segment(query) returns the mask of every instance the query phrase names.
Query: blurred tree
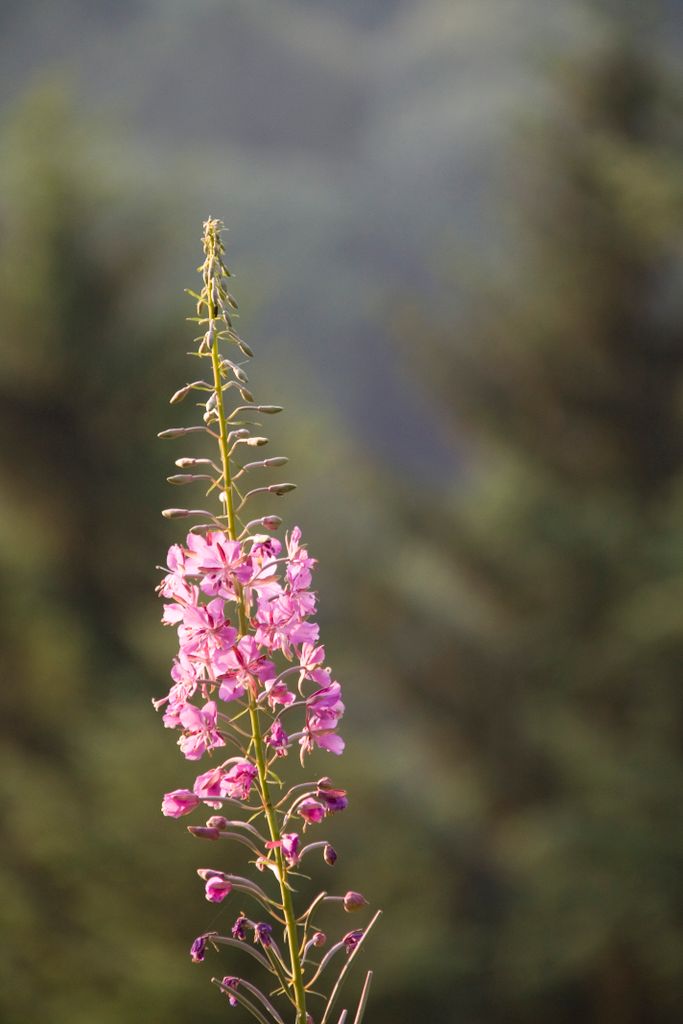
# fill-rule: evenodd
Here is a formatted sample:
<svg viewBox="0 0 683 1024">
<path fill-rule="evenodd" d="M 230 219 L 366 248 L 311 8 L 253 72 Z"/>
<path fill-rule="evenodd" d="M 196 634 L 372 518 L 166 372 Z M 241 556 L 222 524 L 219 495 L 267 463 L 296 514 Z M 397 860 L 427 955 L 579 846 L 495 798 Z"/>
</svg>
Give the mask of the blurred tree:
<svg viewBox="0 0 683 1024">
<path fill-rule="evenodd" d="M 452 827 L 431 837 L 441 847 L 444 906 L 453 966 L 452 1019 L 467 1021 L 668 1024 L 681 1019 L 680 969 L 683 962 L 681 687 L 683 652 L 683 311 L 681 299 L 681 155 L 676 87 L 648 54 L 646 38 L 625 40 L 617 26 L 589 62 L 567 74 L 551 118 L 520 154 L 528 229 L 516 237 L 515 261 L 504 284 L 479 289 L 457 324 L 432 333 L 412 323 L 410 348 L 420 333 L 419 363 L 459 442 L 469 431 L 473 468 L 451 507 L 407 498 L 406 541 L 399 571 L 387 564 L 385 581 L 364 608 L 371 630 L 381 629 L 382 650 L 397 653 L 407 698 L 431 729 L 439 759 L 449 759 L 453 776 L 437 775 Z"/>
</svg>

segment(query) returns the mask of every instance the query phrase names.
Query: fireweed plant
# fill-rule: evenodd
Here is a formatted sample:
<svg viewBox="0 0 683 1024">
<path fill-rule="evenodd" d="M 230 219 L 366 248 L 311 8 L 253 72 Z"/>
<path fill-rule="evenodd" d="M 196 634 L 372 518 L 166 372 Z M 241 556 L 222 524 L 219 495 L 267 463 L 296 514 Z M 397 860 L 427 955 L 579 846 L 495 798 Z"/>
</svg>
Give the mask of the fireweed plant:
<svg viewBox="0 0 683 1024">
<path fill-rule="evenodd" d="M 204 224 L 201 292 L 189 292 L 196 302 L 197 348 L 192 354 L 206 366 L 205 378 L 184 385 L 170 398 L 173 405 L 192 395 L 200 399 L 203 424 L 165 430 L 158 436 L 169 439 L 206 434 L 216 446 L 215 457 L 182 457 L 175 461 L 181 472 L 168 478 L 173 485 L 205 485 L 207 495 L 218 498 L 219 511 L 173 508 L 162 511 L 166 519 L 196 518 L 183 544 L 172 544 L 158 591 L 165 601 L 162 623 L 177 629 L 179 648 L 171 669 L 172 686 L 167 696 L 154 702 L 166 727 L 179 730 L 178 745 L 186 760 L 208 761 L 190 789 L 177 789 L 164 795 L 162 813 L 175 819 L 207 806 L 213 812 L 205 823 L 187 826 L 191 835 L 222 847 L 227 840 L 246 849 L 253 875 L 234 873 L 235 852 L 210 858 L 213 866 L 198 869 L 208 902 L 225 905 L 226 934 L 212 929 L 194 939 L 189 955 L 196 964 L 224 945 L 257 962 L 266 976 L 261 987 L 235 974 L 211 978 L 231 1006 L 241 1006 L 261 1024 L 352 1024 L 346 1008 L 334 1021 L 333 1010 L 343 982 L 380 912 L 364 927 L 347 931 L 331 942 L 317 925 L 319 912 L 329 902 L 343 913 L 361 911 L 368 903 L 358 891 L 334 896 L 322 891 L 295 910 L 295 898 L 306 885 L 305 860 L 318 857 L 332 868 L 337 856 L 332 844 L 314 834 L 329 816 L 347 808 L 347 794 L 326 777 L 287 786 L 279 777 L 280 762 L 298 755 L 302 768 L 314 748 L 340 756 L 345 744 L 337 730 L 344 711 L 340 686 L 327 666 L 315 621 L 316 594 L 310 589 L 315 562 L 302 544 L 301 531 L 295 526 L 282 541 L 273 536 L 283 521 L 270 514 L 245 522 L 249 501 L 256 495 L 282 496 L 293 489 L 292 483 L 259 483 L 259 474 L 286 464 L 284 456 L 251 461 L 253 451 L 267 443 L 255 418 L 280 412 L 279 406 L 255 404 L 243 366 L 253 353 L 232 326 L 237 305 L 228 290 L 221 221 L 210 219 Z M 359 1024 L 364 1016 L 372 974 L 368 971 L 353 1022 Z"/>
</svg>

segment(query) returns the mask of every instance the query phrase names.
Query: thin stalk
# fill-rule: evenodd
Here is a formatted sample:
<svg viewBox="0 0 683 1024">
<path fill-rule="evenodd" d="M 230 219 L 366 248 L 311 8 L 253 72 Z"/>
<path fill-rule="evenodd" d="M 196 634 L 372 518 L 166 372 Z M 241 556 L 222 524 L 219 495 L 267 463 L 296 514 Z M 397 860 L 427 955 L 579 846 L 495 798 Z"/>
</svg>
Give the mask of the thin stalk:
<svg viewBox="0 0 683 1024">
<path fill-rule="evenodd" d="M 214 328 L 211 355 L 219 430 L 219 446 L 224 487 L 223 500 L 228 535 L 231 540 L 237 539 L 228 436 L 228 423 L 225 412 L 218 345 L 218 332 L 214 326 L 216 319 L 216 307 L 213 299 L 211 279 L 205 280 L 209 329 Z M 287 867 L 280 847 L 276 847 L 275 852 L 291 965 L 291 980 L 294 991 L 297 1014 L 296 1024 L 306 1024 L 306 997 L 299 951 L 297 926 L 290 890 L 286 879 Z M 257 706 L 253 693 L 249 692 L 249 710 L 253 747 L 264 813 L 272 842 L 279 842 L 281 838 L 274 811 L 267 778 L 267 762 Z M 240 634 L 247 635 L 247 617 L 244 599 L 241 591 L 238 596 L 238 614 Z"/>
<path fill-rule="evenodd" d="M 329 1019 L 332 1008 L 340 990 L 345 977 L 349 970 L 352 963 L 359 952 L 367 937 L 372 928 L 381 915 L 381 911 L 378 910 L 365 929 L 362 937 L 356 946 L 349 955 L 347 960 L 339 975 L 336 983 L 330 994 L 324 1014 L 320 1024 L 328 1024 Z"/>
</svg>

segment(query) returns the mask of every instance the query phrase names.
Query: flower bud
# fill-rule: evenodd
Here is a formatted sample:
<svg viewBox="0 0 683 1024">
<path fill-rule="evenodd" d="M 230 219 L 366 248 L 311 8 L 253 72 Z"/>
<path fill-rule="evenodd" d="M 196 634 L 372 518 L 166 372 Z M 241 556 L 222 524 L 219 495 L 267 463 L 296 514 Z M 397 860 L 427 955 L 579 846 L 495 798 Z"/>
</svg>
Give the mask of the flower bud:
<svg viewBox="0 0 683 1024">
<path fill-rule="evenodd" d="M 211 460 L 206 458 L 201 458 L 183 457 L 175 460 L 175 465 L 181 469 L 194 467 L 200 465 L 211 465 Z"/>
<path fill-rule="evenodd" d="M 169 428 L 162 431 L 157 434 L 157 437 L 161 439 L 173 439 L 185 436 L 190 433 L 201 432 L 205 432 L 203 427 L 199 426 L 189 426 L 191 427 L 177 428 Z"/>
<path fill-rule="evenodd" d="M 208 828 L 218 829 L 219 831 L 223 831 L 227 829 L 229 824 L 228 819 L 221 815 L 213 815 L 207 820 L 206 824 Z"/>
<path fill-rule="evenodd" d="M 225 372 L 228 368 L 231 369 L 236 379 L 243 384 L 248 384 L 248 379 L 247 375 L 243 370 L 243 369 L 233 362 L 225 357 L 221 358 L 221 367 Z"/>
<path fill-rule="evenodd" d="M 183 509 L 173 508 L 168 509 L 164 509 L 161 513 L 164 518 L 169 519 L 183 518 L 189 516 L 190 514 L 189 510 Z"/>
<path fill-rule="evenodd" d="M 348 891 L 343 898 L 345 912 L 354 912 L 361 909 L 369 903 L 362 894 L 354 891 Z"/>
<path fill-rule="evenodd" d="M 181 402 L 185 398 L 192 388 L 192 385 L 189 384 L 181 388 L 176 391 L 169 400 L 169 404 L 175 404 Z"/>
<path fill-rule="evenodd" d="M 283 411 L 283 407 L 275 405 L 259 405 L 254 407 L 257 412 L 265 414 L 275 414 Z"/>
<path fill-rule="evenodd" d="M 268 439 L 264 437 L 257 436 L 255 437 L 250 437 L 245 439 L 245 443 L 250 447 L 257 447 L 262 446 L 268 443 Z"/>
<path fill-rule="evenodd" d="M 323 853 L 323 857 L 326 863 L 331 866 L 334 865 L 337 859 L 337 854 L 335 849 L 331 844 L 327 843 L 324 848 Z"/>
<path fill-rule="evenodd" d="M 286 494 L 296 489 L 297 485 L 290 483 L 269 485 L 267 489 L 269 493 L 272 493 L 279 496 Z"/>
<path fill-rule="evenodd" d="M 281 517 L 274 515 L 269 515 L 262 518 L 260 521 L 264 528 L 274 531 L 280 527 L 282 523 Z"/>
<path fill-rule="evenodd" d="M 325 933 L 320 931 L 316 931 L 313 935 L 311 940 L 312 944 L 316 947 L 322 947 L 326 943 L 327 939 Z"/>
<path fill-rule="evenodd" d="M 166 478 L 169 483 L 176 485 L 184 485 L 207 479 L 207 475 L 183 474 L 175 474 Z"/>
<path fill-rule="evenodd" d="M 217 841 L 220 837 L 220 831 L 217 827 L 188 826 L 188 832 L 197 838 Z"/>
</svg>

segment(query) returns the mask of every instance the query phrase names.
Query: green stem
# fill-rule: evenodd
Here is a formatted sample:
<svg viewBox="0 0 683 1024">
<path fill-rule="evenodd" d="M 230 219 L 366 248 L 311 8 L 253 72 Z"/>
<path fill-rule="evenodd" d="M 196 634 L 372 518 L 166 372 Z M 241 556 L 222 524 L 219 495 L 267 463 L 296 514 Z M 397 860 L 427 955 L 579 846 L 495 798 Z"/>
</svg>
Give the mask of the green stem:
<svg viewBox="0 0 683 1024">
<path fill-rule="evenodd" d="M 219 423 L 219 441 L 224 489 L 223 501 L 227 526 L 227 533 L 231 540 L 236 540 L 237 536 L 233 498 L 227 423 L 224 406 L 217 332 L 215 328 L 216 310 L 211 294 L 211 280 L 205 282 L 209 327 L 214 326 L 214 337 L 211 352 L 217 412 Z M 287 868 L 280 846 L 274 848 L 290 957 L 292 982 L 297 1013 L 296 1024 L 306 1024 L 306 998 L 299 950 L 297 924 L 290 891 L 287 881 Z M 262 804 L 272 842 L 280 842 L 281 837 L 274 811 L 267 778 L 267 763 L 258 709 L 254 694 L 249 690 L 249 715 L 252 733 L 252 739 Z M 247 631 L 247 616 L 243 594 L 239 591 L 237 603 L 240 635 L 245 635 Z"/>
</svg>

